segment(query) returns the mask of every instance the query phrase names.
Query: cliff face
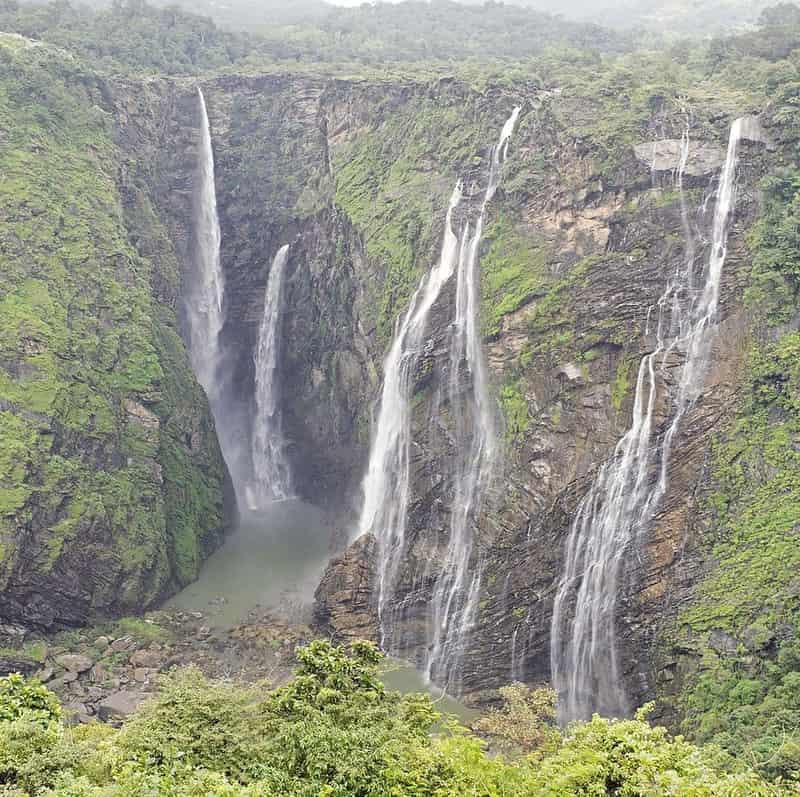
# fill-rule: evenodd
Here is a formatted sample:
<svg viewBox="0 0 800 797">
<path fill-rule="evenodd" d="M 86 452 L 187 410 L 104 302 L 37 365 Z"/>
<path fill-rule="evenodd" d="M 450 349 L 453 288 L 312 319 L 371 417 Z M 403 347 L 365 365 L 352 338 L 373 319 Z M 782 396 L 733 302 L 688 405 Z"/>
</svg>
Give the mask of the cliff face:
<svg viewBox="0 0 800 797">
<path fill-rule="evenodd" d="M 129 179 L 129 164 L 114 145 L 106 87 L 64 54 L 11 36 L 0 41 L 3 63 L 0 238 L 3 266 L 0 276 L 0 496 L 0 618 L 41 627 L 82 624 L 97 614 L 137 611 L 196 576 L 201 560 L 219 541 L 223 528 L 222 492 L 224 469 L 204 397 L 193 378 L 177 331 L 168 286 L 175 283 L 175 256 L 147 199 Z"/>
<path fill-rule="evenodd" d="M 342 506 L 342 494 L 352 493 L 368 439 L 364 396 L 374 391 L 377 380 L 358 317 L 363 287 L 354 277 L 363 260 L 361 242 L 348 218 L 331 202 L 332 188 L 322 105 L 324 83 L 279 77 L 217 79 L 203 84 L 210 121 L 222 239 L 221 252 L 225 283 L 222 361 L 219 376 L 225 412 L 219 423 L 234 478 L 244 483 L 251 474 L 250 447 L 254 410 L 254 355 L 270 266 L 279 247 L 289 244 L 279 360 L 284 401 L 281 410 L 295 486 L 300 495 L 320 504 Z M 177 278 L 169 290 L 181 313 L 196 278 L 193 267 L 194 220 L 192 194 L 196 181 L 199 122 L 196 85 L 154 80 L 147 84 L 124 82 L 111 86 L 121 142 L 131 156 L 151 155 L 140 168 L 141 181 L 152 198 L 177 253 Z"/>
<path fill-rule="evenodd" d="M 628 86 L 617 74 L 592 89 L 524 84 L 475 88 L 457 80 L 372 82 L 283 75 L 229 76 L 203 80 L 214 148 L 226 291 L 220 434 L 229 446 L 234 477 L 248 474 L 253 417 L 254 352 L 270 266 L 279 246 L 290 245 L 279 358 L 282 418 L 298 494 L 333 511 L 341 522 L 340 548 L 355 525 L 385 351 L 416 284 L 438 257 L 448 196 L 458 178 L 465 184 L 465 211 L 474 213 L 485 187 L 489 149 L 514 104 L 523 106 L 499 189 L 489 208 L 481 255 L 482 322 L 493 397 L 502 423 L 503 456 L 473 534 L 483 570 L 476 623 L 467 637 L 461 688 L 472 694 L 513 680 L 548 681 L 550 621 L 570 524 L 600 467 L 630 425 L 638 364 L 656 345 L 652 320 L 665 285 L 687 260 L 687 224 L 693 231 L 697 269 L 707 262 L 710 209 L 731 120 L 744 111 L 731 97 L 709 98 L 638 73 Z M 43 92 L 44 101 L 30 100 L 0 150 L 15 181 L 4 196 L 2 247 L 14 270 L 2 275 L 0 416 L 5 456 L 0 458 L 3 618 L 43 625 L 81 623 L 93 613 L 139 609 L 190 578 L 221 534 L 224 469 L 204 398 L 191 375 L 183 345 L 183 304 L 191 293 L 199 116 L 195 83 L 167 79 L 99 81 L 40 60 L 57 57 L 15 43 L 6 58 Z M 747 391 L 759 393 L 749 362 L 757 325 L 741 297 L 753 287 L 747 234 L 761 210 L 758 184 L 774 157 L 758 144 L 742 146 L 738 200 L 721 287 L 720 316 L 702 396 L 682 422 L 668 470 L 668 487 L 648 532 L 626 555 L 616 619 L 627 691 L 636 704 L 660 690 L 670 711 L 696 675 L 708 633 L 740 639 L 706 612 L 691 614 L 716 588 L 707 578 L 722 552 L 709 550 L 709 534 L 732 524 L 712 500 L 721 482 L 728 486 L 728 515 L 751 498 L 720 464 L 716 446 L 730 431 Z M 408 547 L 396 588 L 406 657 L 425 660 L 431 595 L 449 539 L 454 435 L 443 397 L 455 286 L 446 284 L 434 308 L 414 380 Z M 343 637 L 377 638 L 375 542 L 367 536 L 334 558 L 319 587 L 315 614 L 319 629 Z M 676 350 L 663 363 L 657 391 L 652 440 L 663 439 L 681 360 Z M 674 177 L 687 124 L 691 145 L 680 195 Z"/>
<path fill-rule="evenodd" d="M 439 84 L 423 97 L 410 92 L 393 104 L 391 116 L 352 113 L 331 144 L 336 200 L 361 230 L 371 274 L 385 267 L 371 342 L 376 364 L 391 326 L 385 321 L 402 312 L 422 265 L 435 260 L 447 195 L 456 175 L 479 187 L 488 148 L 513 103 L 522 101 L 523 109 L 503 183 L 493 204 L 482 250 L 483 318 L 490 371 L 505 423 L 505 452 L 501 469 L 475 533 L 485 566 L 478 621 L 469 638 L 462 685 L 469 693 L 516 679 L 542 683 L 550 678 L 549 641 L 553 596 L 562 570 L 565 540 L 576 506 L 630 424 L 636 375 L 641 358 L 656 346 L 654 324 L 647 325 L 668 280 L 684 265 L 687 247 L 681 198 L 673 180 L 687 115 L 655 98 L 641 108 L 635 124 L 601 138 L 586 120 L 602 110 L 588 98 L 566 97 L 530 86 L 523 91 L 473 93 L 458 84 Z M 619 603 L 618 626 L 627 690 L 635 704 L 652 695 L 658 675 L 654 664 L 663 618 L 692 600 L 693 578 L 705 557 L 699 544 L 697 492 L 705 482 L 711 439 L 729 424 L 740 382 L 750 321 L 740 302 L 751 269 L 744 235 L 758 212 L 757 183 L 764 171 L 761 146 L 744 145 L 739 171 L 741 186 L 721 291 L 720 328 L 715 337 L 703 397 L 682 422 L 668 473 L 668 488 L 645 540 L 628 551 Z M 446 335 L 454 295 L 446 287 L 435 309 L 416 378 L 408 551 L 395 597 L 404 608 L 402 635 L 407 657 L 424 662 L 431 591 L 448 542 L 452 441 L 447 416 L 440 411 L 441 382 L 447 368 Z M 692 148 L 683 183 L 699 268 L 708 261 L 709 195 L 724 159 L 730 116 L 714 108 L 691 109 Z M 318 592 L 318 622 L 327 632 L 362 635 L 374 599 L 363 586 L 371 547 L 359 545 L 332 565 Z M 680 356 L 674 351 L 664 363 L 656 404 L 653 441 L 661 441 L 669 423 L 667 390 L 675 391 Z M 338 601 L 352 607 L 351 613 L 332 610 Z M 415 190 L 417 180 L 426 185 L 423 201 Z"/>
<path fill-rule="evenodd" d="M 281 244 L 290 244 L 280 361 L 284 426 L 298 492 L 338 513 L 344 535 L 355 523 L 369 443 L 370 411 L 379 393 L 383 357 L 394 327 L 422 273 L 438 256 L 447 198 L 457 178 L 463 179 L 473 210 L 484 187 L 488 150 L 514 103 L 523 107 L 500 190 L 491 204 L 481 254 L 484 334 L 492 387 L 502 413 L 504 445 L 501 467 L 474 533 L 484 568 L 477 624 L 468 637 L 462 687 L 470 693 L 517 678 L 536 683 L 548 680 L 550 619 L 571 519 L 597 472 L 629 425 L 640 358 L 656 346 L 651 316 L 668 280 L 686 259 L 685 210 L 694 233 L 698 269 L 708 260 L 709 196 L 724 159 L 731 112 L 715 107 L 675 108 L 658 95 L 643 98 L 617 129 L 597 129 L 601 101 L 529 85 L 476 91 L 455 80 L 387 85 L 279 76 L 219 78 L 203 83 L 212 128 L 226 289 L 225 361 L 231 438 L 239 441 L 244 472 L 252 421 L 253 355 L 270 263 Z M 629 550 L 619 600 L 618 627 L 628 693 L 635 703 L 654 693 L 662 619 L 688 603 L 703 561 L 697 496 L 706 482 L 711 438 L 729 423 L 742 372 L 748 317 L 740 303 L 750 270 L 744 235 L 758 210 L 756 184 L 764 169 L 761 147 L 745 145 L 740 168 L 741 189 L 721 290 L 721 320 L 702 397 L 679 428 L 666 493 L 644 542 Z M 447 543 L 452 495 L 452 429 L 441 399 L 454 287 L 448 284 L 436 304 L 415 381 L 409 543 L 396 598 L 405 607 L 401 633 L 408 658 L 424 661 L 431 592 Z M 192 193 L 198 133 L 195 88 L 188 84 L 157 82 L 113 87 L 120 139 L 128 152 L 152 152 L 146 184 L 177 253 L 183 287 L 191 279 Z M 376 637 L 374 546 L 363 540 L 331 564 L 318 592 L 317 623 L 325 633 Z M 668 424 L 667 390 L 675 391 L 680 356 L 674 352 L 664 364 L 656 405 L 653 440 L 661 440 Z M 692 142 L 680 196 L 674 177 L 687 118 Z"/>
</svg>

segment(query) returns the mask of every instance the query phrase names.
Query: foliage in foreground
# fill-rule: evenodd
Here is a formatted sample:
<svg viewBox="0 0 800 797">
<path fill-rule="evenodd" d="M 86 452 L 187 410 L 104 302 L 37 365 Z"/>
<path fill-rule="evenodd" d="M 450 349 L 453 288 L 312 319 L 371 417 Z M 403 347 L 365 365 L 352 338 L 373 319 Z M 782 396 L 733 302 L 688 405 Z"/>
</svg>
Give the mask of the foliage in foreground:
<svg viewBox="0 0 800 797">
<path fill-rule="evenodd" d="M 375 674 L 380 655 L 369 643 L 356 643 L 347 651 L 317 640 L 299 653 L 300 666 L 292 682 L 277 689 L 208 681 L 194 668 L 165 677 L 160 692 L 119 730 L 98 724 L 73 729 L 63 726 L 51 695 L 41 686 L 15 676 L 0 680 L 0 795 L 54 797 L 122 797 L 212 795 L 219 797 L 330 797 L 432 795 L 438 797 L 540 795 L 726 795 L 746 797 L 788 794 L 780 785 L 767 784 L 748 770 L 731 771 L 718 753 L 696 747 L 647 724 L 643 715 L 628 721 L 594 720 L 571 727 L 563 736 L 542 723 L 552 714 L 552 698 L 514 686 L 507 694 L 508 706 L 495 714 L 484 730 L 507 737 L 508 727 L 516 726 L 516 741 L 531 754 L 513 759 L 487 755 L 485 742 L 450 720 L 443 725 L 428 696 L 387 692 Z"/>
</svg>

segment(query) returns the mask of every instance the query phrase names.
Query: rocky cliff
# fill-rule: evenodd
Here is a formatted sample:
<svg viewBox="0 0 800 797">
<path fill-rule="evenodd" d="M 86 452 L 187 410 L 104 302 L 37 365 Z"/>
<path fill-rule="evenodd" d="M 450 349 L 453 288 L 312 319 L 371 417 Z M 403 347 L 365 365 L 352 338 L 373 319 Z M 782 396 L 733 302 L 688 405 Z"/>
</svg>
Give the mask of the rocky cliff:
<svg viewBox="0 0 800 797">
<path fill-rule="evenodd" d="M 66 54 L 6 35 L 0 45 L 2 64 L 2 187 L 0 191 L 0 305 L 0 618 L 44 628 L 84 623 L 97 614 L 138 611 L 196 576 L 200 563 L 222 536 L 224 467 L 205 400 L 192 375 L 176 328 L 174 294 L 176 257 L 150 203 L 131 178 L 133 165 L 116 146 L 106 86 Z"/>
<path fill-rule="evenodd" d="M 782 563 L 776 604 L 766 615 L 737 604 L 723 616 L 710 609 L 728 581 L 714 581 L 715 564 L 741 574 L 753 563 L 734 554 L 738 537 L 749 551 L 765 544 L 751 524 L 741 528 L 736 516 L 779 498 L 765 487 L 794 457 L 793 287 L 773 266 L 783 244 L 768 235 L 793 195 L 793 177 L 773 177 L 791 158 L 793 133 L 762 95 L 717 82 L 699 84 L 647 60 L 596 73 L 590 64 L 542 77 L 474 84 L 452 77 L 335 79 L 311 74 L 226 75 L 202 79 L 214 146 L 226 289 L 223 328 L 225 412 L 219 430 L 231 443 L 233 476 L 248 472 L 253 410 L 253 353 L 270 265 L 279 246 L 290 245 L 279 361 L 284 427 L 298 493 L 339 516 L 341 548 L 356 520 L 384 354 L 415 286 L 438 255 L 448 197 L 457 179 L 465 185 L 465 213 L 474 213 L 484 189 L 489 147 L 514 105 L 522 109 L 480 251 L 484 345 L 504 439 L 502 462 L 476 525 L 474 566 L 483 568 L 476 624 L 468 633 L 460 687 L 473 695 L 513 680 L 548 681 L 550 620 L 571 519 L 597 472 L 631 423 L 634 383 L 641 358 L 657 346 L 650 321 L 666 283 L 687 258 L 689 227 L 698 274 L 707 260 L 710 211 L 731 121 L 742 113 L 760 113 L 775 148 L 745 142 L 739 165 L 739 191 L 722 282 L 719 320 L 702 394 L 680 426 L 668 472 L 668 489 L 643 540 L 627 551 L 617 617 L 627 693 L 636 704 L 658 693 L 671 715 L 700 700 L 695 687 L 714 655 L 733 671 L 747 654 L 756 669 L 794 636 L 793 575 Z M 5 617 L 44 625 L 78 623 L 95 613 L 142 607 L 192 576 L 222 528 L 223 467 L 204 400 L 190 374 L 178 332 L 192 280 L 193 204 L 199 136 L 195 82 L 181 79 L 96 79 L 51 52 L 15 41 L 4 44 L 8 91 L 26 112 L 3 115 L 16 125 L 1 143 L 9 172 L 0 241 L 12 270 L 2 276 L 2 435 L 2 582 Z M 414 379 L 409 545 L 397 588 L 404 656 L 425 660 L 432 588 L 448 542 L 454 436 L 443 393 L 454 288 L 447 284 L 437 301 Z M 376 638 L 374 540 L 365 536 L 334 558 L 317 591 L 316 626 L 335 636 Z M 681 359 L 676 349 L 661 363 L 652 439 L 663 440 Z M 797 532 L 794 505 L 781 505 L 785 524 L 767 531 L 771 563 L 782 557 L 774 541 Z M 42 93 L 21 100 L 13 92 L 20 73 Z M 676 183 L 682 135 L 691 143 L 680 192 Z M 772 173 L 773 207 L 762 198 L 763 176 Z"/>
</svg>

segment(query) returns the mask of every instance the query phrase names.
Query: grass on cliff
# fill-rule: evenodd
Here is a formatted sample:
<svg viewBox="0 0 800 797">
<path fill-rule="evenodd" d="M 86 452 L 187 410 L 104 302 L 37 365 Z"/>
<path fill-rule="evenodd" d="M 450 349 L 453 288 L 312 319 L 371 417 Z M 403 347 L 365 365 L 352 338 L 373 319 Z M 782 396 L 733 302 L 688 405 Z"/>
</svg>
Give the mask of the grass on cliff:
<svg viewBox="0 0 800 797">
<path fill-rule="evenodd" d="M 421 276 L 439 256 L 443 221 L 456 179 L 476 175 L 482 183 L 489 149 L 499 133 L 503 120 L 497 116 L 496 105 L 456 84 L 438 86 L 436 97 L 418 93 L 400 103 L 391 96 L 375 109 L 376 123 L 332 149 L 336 203 L 345 210 L 363 237 L 367 253 L 374 262 L 382 283 L 376 286 L 366 286 L 370 294 L 371 320 L 383 341 L 390 339 L 396 317 L 404 311 Z"/>
<path fill-rule="evenodd" d="M 0 679 L 0 780 L 6 795 L 52 797 L 144 797 L 155 794 L 182 797 L 210 794 L 220 797 L 366 797 L 370 795 L 461 797 L 467 795 L 501 797 L 568 797 L 609 794 L 677 794 L 694 797 L 724 794 L 730 797 L 777 797 L 790 792 L 766 783 L 739 762 L 696 747 L 647 724 L 642 714 L 629 721 L 594 720 L 573 725 L 562 735 L 552 725 L 553 693 L 533 693 L 519 685 L 503 691 L 508 702 L 481 722 L 481 729 L 505 755 L 487 754 L 486 743 L 453 721 L 443 724 L 428 695 L 388 692 L 376 676 L 380 655 L 370 643 L 354 643 L 348 652 L 319 640 L 298 652 L 299 667 L 292 681 L 277 689 L 208 681 L 194 668 L 163 678 L 160 691 L 118 730 L 98 724 L 65 729 L 59 704 L 44 687 L 16 676 Z"/>
<path fill-rule="evenodd" d="M 694 655 L 695 665 L 680 693 L 685 729 L 699 740 L 716 742 L 733 754 L 747 757 L 768 775 L 800 779 L 800 525 L 800 334 L 780 325 L 796 313 L 800 273 L 797 215 L 800 207 L 800 175 L 790 168 L 764 180 L 764 212 L 751 234 L 753 265 L 746 300 L 762 323 L 761 334 L 753 339 L 740 404 L 730 428 L 718 437 L 713 448 L 712 491 L 707 500 L 714 524 L 707 535 L 709 568 L 696 587 L 693 601 L 679 616 L 674 641 Z"/>
</svg>

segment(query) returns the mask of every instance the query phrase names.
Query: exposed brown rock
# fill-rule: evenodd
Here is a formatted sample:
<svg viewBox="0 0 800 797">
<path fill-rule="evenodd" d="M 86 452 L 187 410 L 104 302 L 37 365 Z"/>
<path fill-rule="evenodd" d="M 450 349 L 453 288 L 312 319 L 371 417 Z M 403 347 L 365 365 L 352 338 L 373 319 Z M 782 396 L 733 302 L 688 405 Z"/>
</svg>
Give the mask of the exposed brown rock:
<svg viewBox="0 0 800 797">
<path fill-rule="evenodd" d="M 314 626 L 318 632 L 338 640 L 365 639 L 377 642 L 377 617 L 374 605 L 374 558 L 375 540 L 370 534 L 355 541 L 341 556 L 333 559 L 327 568 L 316 591 L 314 610 Z"/>
</svg>

